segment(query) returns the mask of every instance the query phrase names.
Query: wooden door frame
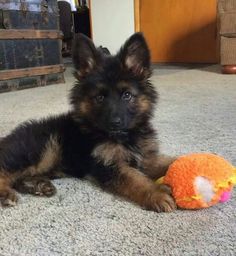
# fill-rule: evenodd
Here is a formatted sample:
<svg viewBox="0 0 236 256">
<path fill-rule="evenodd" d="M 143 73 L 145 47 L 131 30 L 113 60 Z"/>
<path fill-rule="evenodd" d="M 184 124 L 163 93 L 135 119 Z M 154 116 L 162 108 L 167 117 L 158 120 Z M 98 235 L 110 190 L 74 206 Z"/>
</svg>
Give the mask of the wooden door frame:
<svg viewBox="0 0 236 256">
<path fill-rule="evenodd" d="M 134 20 L 135 32 L 139 32 L 140 30 L 141 23 L 140 18 L 140 0 L 134 0 Z"/>
</svg>

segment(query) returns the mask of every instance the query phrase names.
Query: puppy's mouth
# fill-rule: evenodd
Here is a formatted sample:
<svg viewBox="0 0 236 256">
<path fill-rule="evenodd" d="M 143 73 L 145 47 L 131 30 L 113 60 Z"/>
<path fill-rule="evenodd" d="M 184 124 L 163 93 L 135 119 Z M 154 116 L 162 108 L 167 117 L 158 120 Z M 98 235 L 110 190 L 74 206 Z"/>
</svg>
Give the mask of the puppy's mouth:
<svg viewBox="0 0 236 256">
<path fill-rule="evenodd" d="M 128 133 L 128 131 L 124 130 L 110 130 L 109 132 L 109 136 L 110 138 L 125 139 L 127 137 Z"/>
</svg>

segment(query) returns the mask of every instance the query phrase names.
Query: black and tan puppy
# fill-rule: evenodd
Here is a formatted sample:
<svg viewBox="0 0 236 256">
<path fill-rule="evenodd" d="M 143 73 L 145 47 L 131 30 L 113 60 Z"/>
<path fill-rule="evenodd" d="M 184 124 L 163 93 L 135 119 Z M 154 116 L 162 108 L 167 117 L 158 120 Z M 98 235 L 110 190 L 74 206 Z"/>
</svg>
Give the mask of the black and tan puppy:
<svg viewBox="0 0 236 256">
<path fill-rule="evenodd" d="M 73 58 L 76 71 L 75 75 L 78 81 L 71 92 L 70 98 L 73 109 L 68 113 L 40 121 L 32 121 L 22 124 L 0 142 L 0 196 L 2 205 L 14 205 L 17 200 L 15 190 L 26 193 L 50 196 L 55 193 L 55 188 L 49 179 L 63 173 L 80 178 L 89 175 L 93 176 L 103 188 L 128 199 L 147 209 L 159 212 L 163 211 L 168 212 L 174 210 L 176 206 L 167 187 L 157 185 L 152 181 L 164 174 L 173 159 L 159 155 L 155 132 L 150 123 L 150 119 L 157 100 L 157 94 L 149 81 L 150 73 L 150 53 L 144 38 L 141 33 L 136 33 L 128 39 L 117 55 L 113 56 L 105 55 L 95 48 L 94 44 L 85 36 L 79 35 L 75 38 Z"/>
</svg>

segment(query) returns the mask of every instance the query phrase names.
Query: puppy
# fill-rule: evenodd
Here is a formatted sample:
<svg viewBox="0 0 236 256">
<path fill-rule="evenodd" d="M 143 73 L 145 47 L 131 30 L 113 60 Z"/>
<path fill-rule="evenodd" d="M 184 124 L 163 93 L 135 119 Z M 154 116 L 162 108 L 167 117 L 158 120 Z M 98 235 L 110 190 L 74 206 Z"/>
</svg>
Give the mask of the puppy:
<svg viewBox="0 0 236 256">
<path fill-rule="evenodd" d="M 82 35 L 77 35 L 74 40 L 73 55 L 73 60 L 75 68 L 75 75 L 78 80 L 70 94 L 71 112 L 38 121 L 30 121 L 22 124 L 14 130 L 0 142 L 0 197 L 2 205 L 7 206 L 14 205 L 17 201 L 17 196 L 15 190 L 24 193 L 46 196 L 52 196 L 57 191 L 49 179 L 63 176 L 64 174 L 80 178 L 90 175 L 106 190 L 128 199 L 144 208 L 158 212 L 169 212 L 177 208 L 168 187 L 155 185 L 154 180 L 165 174 L 169 165 L 173 162 L 173 158 L 159 155 L 156 134 L 150 122 L 157 100 L 157 94 L 149 80 L 151 74 L 150 63 L 150 53 L 146 41 L 141 33 L 136 33 L 128 39 L 118 53 L 114 56 L 103 54 L 101 50 L 96 49 L 91 40 Z"/>
</svg>

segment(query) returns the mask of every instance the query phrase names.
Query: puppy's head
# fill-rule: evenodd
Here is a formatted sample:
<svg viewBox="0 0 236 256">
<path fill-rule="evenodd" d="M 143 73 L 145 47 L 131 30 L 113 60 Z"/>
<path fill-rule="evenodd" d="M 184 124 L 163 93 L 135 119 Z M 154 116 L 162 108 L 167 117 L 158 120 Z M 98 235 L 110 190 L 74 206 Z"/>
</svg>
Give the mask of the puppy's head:
<svg viewBox="0 0 236 256">
<path fill-rule="evenodd" d="M 87 122 L 92 127 L 107 133 L 111 136 L 115 136 L 126 133 L 140 126 L 143 122 L 147 122 L 151 115 L 153 110 L 153 106 L 156 101 L 157 95 L 149 81 L 151 72 L 150 67 L 150 53 L 146 41 L 141 33 L 136 33 L 128 39 L 115 56 L 111 56 L 103 53 L 95 47 L 92 41 L 83 35 L 79 35 L 74 39 L 73 56 L 73 60 L 75 68 L 75 75 L 78 81 L 71 93 L 71 101 L 73 108 L 74 118 L 79 121 Z"/>
</svg>

